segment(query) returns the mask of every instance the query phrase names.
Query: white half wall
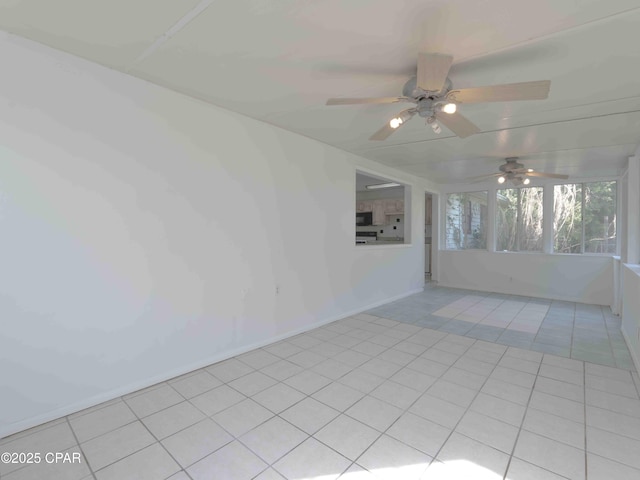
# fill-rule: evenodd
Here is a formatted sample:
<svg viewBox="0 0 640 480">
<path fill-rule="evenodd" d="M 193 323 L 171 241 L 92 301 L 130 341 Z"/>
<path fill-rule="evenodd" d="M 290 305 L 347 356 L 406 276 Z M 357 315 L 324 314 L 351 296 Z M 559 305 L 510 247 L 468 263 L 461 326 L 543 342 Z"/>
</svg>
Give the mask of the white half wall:
<svg viewBox="0 0 640 480">
<path fill-rule="evenodd" d="M 623 265 L 623 285 L 622 318 L 622 332 L 634 362 L 637 371 L 640 371 L 640 265 Z"/>
<path fill-rule="evenodd" d="M 439 272 L 438 281 L 440 285 L 485 291 L 562 300 L 609 306 L 613 301 L 613 257 L 603 256 L 493 252 L 476 250 L 456 251 L 440 250 L 439 255 Z"/>
<path fill-rule="evenodd" d="M 113 398 L 286 336 L 423 289 L 423 189 L 420 180 L 328 146 L 15 37 L 0 38 L 3 73 L 0 78 L 0 372 L 0 437 Z M 354 245 L 355 183 L 356 167 L 393 178 L 413 186 L 412 245 L 360 248 Z"/>
</svg>

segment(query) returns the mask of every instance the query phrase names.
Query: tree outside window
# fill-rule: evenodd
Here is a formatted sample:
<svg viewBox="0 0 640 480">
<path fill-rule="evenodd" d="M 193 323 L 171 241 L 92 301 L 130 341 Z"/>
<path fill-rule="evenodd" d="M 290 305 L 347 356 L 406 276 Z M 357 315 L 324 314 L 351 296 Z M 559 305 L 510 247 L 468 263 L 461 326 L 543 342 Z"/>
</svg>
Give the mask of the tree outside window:
<svg viewBox="0 0 640 480">
<path fill-rule="evenodd" d="M 542 231 L 543 227 L 543 187 L 525 187 L 513 189 L 502 189 L 497 191 L 496 214 L 496 251 L 523 251 L 536 252 L 542 251 L 543 241 Z"/>
<path fill-rule="evenodd" d="M 617 222 L 616 215 L 616 205 L 617 185 L 615 181 L 556 185 L 554 189 L 554 251 L 560 253 L 616 253 Z"/>
</svg>

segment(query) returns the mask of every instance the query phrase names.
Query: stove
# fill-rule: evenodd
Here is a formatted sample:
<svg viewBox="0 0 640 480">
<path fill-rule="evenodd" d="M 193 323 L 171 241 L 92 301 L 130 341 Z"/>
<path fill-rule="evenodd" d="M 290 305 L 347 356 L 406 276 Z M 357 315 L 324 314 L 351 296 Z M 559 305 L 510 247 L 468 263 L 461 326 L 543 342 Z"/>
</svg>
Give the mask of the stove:
<svg viewBox="0 0 640 480">
<path fill-rule="evenodd" d="M 356 232 L 356 244 L 365 244 L 371 242 L 375 242 L 377 239 L 377 232 Z"/>
</svg>

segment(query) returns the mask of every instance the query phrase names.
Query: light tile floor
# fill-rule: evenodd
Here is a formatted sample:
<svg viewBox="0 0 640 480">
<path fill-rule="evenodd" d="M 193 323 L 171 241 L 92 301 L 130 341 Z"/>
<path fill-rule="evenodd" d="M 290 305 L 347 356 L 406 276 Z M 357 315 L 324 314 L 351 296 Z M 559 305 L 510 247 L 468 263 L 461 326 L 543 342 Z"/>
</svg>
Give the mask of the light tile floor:
<svg viewBox="0 0 640 480">
<path fill-rule="evenodd" d="M 440 287 L 428 282 L 424 293 L 418 294 L 372 309 L 368 313 L 386 318 L 501 344 L 523 348 L 625 369 L 634 369 L 632 360 L 620 330 L 620 317 L 614 315 L 608 307 L 569 302 Z"/>
<path fill-rule="evenodd" d="M 375 310 L 386 317 L 404 312 L 402 322 L 365 313 L 344 319 L 35 428 L 0 440 L 0 452 L 62 452 L 79 454 L 82 462 L 27 465 L 0 464 L 1 479 L 138 480 L 332 479 L 361 480 L 507 479 L 512 480 L 580 479 L 640 479 L 640 377 L 633 371 L 532 349 L 556 303 L 441 289 L 434 289 Z M 510 311 L 511 320 L 492 341 L 473 338 L 468 333 L 482 324 L 491 305 L 495 314 Z M 558 303 L 559 310 L 572 310 L 574 334 L 581 318 L 602 320 L 612 343 L 615 319 L 589 306 Z M 515 324 L 531 325 L 538 321 L 541 327 L 525 347 L 507 345 L 503 334 L 522 331 L 508 326 Z M 469 330 L 452 333 L 444 330 L 452 322 L 469 322 Z M 420 303 L 431 309 L 428 318 L 410 318 Z M 458 312 L 453 319 L 432 314 L 445 308 L 448 316 Z M 523 303 L 518 312 L 509 309 L 507 302 Z M 442 325 L 421 326 L 435 319 L 443 320 Z M 467 320 L 454 318 L 465 313 Z"/>
</svg>

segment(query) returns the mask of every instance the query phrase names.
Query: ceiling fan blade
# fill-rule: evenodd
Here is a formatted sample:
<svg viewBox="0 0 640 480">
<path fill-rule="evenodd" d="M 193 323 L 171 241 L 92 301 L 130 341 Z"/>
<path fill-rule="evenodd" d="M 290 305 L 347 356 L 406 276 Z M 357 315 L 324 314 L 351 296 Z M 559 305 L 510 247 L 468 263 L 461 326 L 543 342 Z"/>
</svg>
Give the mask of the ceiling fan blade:
<svg viewBox="0 0 640 480">
<path fill-rule="evenodd" d="M 407 97 L 381 97 L 379 98 L 331 98 L 327 100 L 326 105 L 344 105 L 367 104 L 387 104 L 403 102 L 411 102 L 412 100 Z"/>
<path fill-rule="evenodd" d="M 376 132 L 368 139 L 372 140 L 377 141 L 382 141 L 386 139 L 393 133 L 394 133 L 396 129 L 391 128 L 388 122 L 386 124 Z"/>
<path fill-rule="evenodd" d="M 481 175 L 481 176 L 472 177 L 465 179 L 468 181 L 465 183 L 474 183 L 490 179 L 491 178 L 502 176 L 504 174 L 498 173 L 494 173 L 496 174 Z"/>
<path fill-rule="evenodd" d="M 465 138 L 474 134 L 480 133 L 480 129 L 473 123 L 461 114 L 457 113 L 449 114 L 441 112 L 436 112 L 435 115 L 438 121 L 439 121 L 460 138 Z"/>
<path fill-rule="evenodd" d="M 417 86 L 427 91 L 440 92 L 444 85 L 454 57 L 448 55 L 432 53 L 418 53 L 417 76 Z"/>
<path fill-rule="evenodd" d="M 415 115 L 415 111 L 412 112 L 410 108 L 397 114 L 394 118 L 402 117 L 404 115 L 408 115 L 404 121 L 397 127 L 393 129 L 390 125 L 390 121 L 385 124 L 385 125 L 372 135 L 369 139 L 371 140 L 380 141 L 384 140 L 397 130 Z"/>
<path fill-rule="evenodd" d="M 538 172 L 532 171 L 534 172 L 529 172 L 525 173 L 526 176 L 543 177 L 547 178 L 568 179 L 569 177 L 568 175 L 560 174 L 555 174 L 542 172 Z"/>
<path fill-rule="evenodd" d="M 490 102 L 515 101 L 524 100 L 539 100 L 548 98 L 550 86 L 550 80 L 537 81 L 469 88 L 450 91 L 447 95 L 447 99 L 462 104 Z"/>
</svg>

